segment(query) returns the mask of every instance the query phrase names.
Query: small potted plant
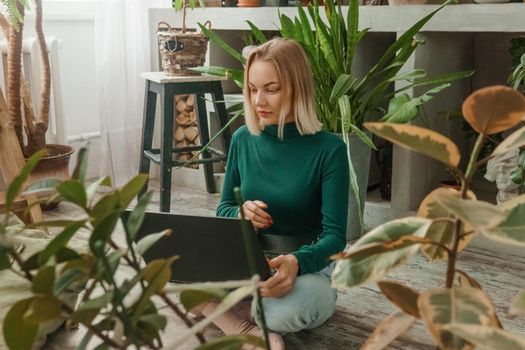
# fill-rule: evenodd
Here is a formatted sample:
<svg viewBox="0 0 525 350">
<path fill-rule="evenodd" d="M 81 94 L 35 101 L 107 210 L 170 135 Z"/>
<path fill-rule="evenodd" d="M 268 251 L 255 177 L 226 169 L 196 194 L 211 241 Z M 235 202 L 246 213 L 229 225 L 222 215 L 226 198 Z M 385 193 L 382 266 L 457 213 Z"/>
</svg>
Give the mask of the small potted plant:
<svg viewBox="0 0 525 350">
<path fill-rule="evenodd" d="M 52 176 L 64 178 L 69 177 L 69 159 L 73 151 L 72 147 L 65 145 L 46 144 L 46 137 L 49 121 L 51 82 L 50 64 L 47 52 L 48 52 L 42 27 L 42 0 L 34 1 L 35 19 L 35 27 L 42 67 L 41 82 L 40 109 L 37 113 L 32 104 L 32 98 L 29 91 L 28 85 L 22 74 L 22 46 L 25 10 L 28 5 L 28 1 L 18 0 L 6 0 L 2 2 L 7 7 L 8 19 L 0 13 L 0 25 L 8 42 L 7 63 L 7 75 L 6 90 L 9 120 L 16 133 L 20 146 L 26 158 L 40 150 L 46 150 L 47 156 L 42 159 L 39 164 L 32 172 L 33 179 Z"/>
<path fill-rule="evenodd" d="M 173 0 L 172 5 L 175 11 L 182 11 L 182 24 L 181 28 L 172 28 L 167 22 L 159 22 L 157 33 L 162 64 L 163 71 L 169 75 L 192 75 L 201 74 L 188 69 L 192 67 L 200 66 L 204 64 L 208 41 L 207 37 L 193 28 L 190 29 L 186 27 L 186 17 L 188 7 L 194 9 L 197 5 L 196 0 Z M 199 0 L 198 4 L 201 8 L 205 6 L 203 1 Z M 210 28 L 211 24 L 208 20 L 205 25 Z"/>
</svg>

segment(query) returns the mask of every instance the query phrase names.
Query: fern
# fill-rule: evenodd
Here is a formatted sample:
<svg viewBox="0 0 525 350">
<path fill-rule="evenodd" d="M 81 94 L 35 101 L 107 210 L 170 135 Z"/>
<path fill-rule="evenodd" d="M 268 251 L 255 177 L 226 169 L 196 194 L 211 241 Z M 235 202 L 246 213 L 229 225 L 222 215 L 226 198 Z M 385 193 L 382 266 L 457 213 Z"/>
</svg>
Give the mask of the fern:
<svg viewBox="0 0 525 350">
<path fill-rule="evenodd" d="M 10 23 L 15 31 L 20 31 L 20 24 L 23 23 L 24 19 L 18 8 L 19 3 L 25 8 L 29 8 L 29 0 L 0 0 L 2 4 L 6 7 L 7 11 L 8 19 Z"/>
</svg>

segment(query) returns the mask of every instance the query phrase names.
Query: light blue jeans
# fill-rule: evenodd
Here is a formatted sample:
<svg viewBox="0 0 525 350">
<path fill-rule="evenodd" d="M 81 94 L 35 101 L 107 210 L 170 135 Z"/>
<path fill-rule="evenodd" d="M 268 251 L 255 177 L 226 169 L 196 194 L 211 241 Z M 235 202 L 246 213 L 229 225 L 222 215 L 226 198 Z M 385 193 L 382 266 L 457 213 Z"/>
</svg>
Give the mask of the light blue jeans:
<svg viewBox="0 0 525 350">
<path fill-rule="evenodd" d="M 331 274 L 334 264 L 332 264 L 320 272 L 298 276 L 295 282 L 292 291 L 283 297 L 279 298 L 262 298 L 262 303 L 266 320 L 266 324 L 269 330 L 282 334 L 297 332 L 306 329 L 314 328 L 319 326 L 329 319 L 334 313 L 337 296 L 336 289 L 331 287 Z M 256 301 L 252 301 L 252 314 L 258 326 L 262 327 L 262 323 Z"/>
</svg>

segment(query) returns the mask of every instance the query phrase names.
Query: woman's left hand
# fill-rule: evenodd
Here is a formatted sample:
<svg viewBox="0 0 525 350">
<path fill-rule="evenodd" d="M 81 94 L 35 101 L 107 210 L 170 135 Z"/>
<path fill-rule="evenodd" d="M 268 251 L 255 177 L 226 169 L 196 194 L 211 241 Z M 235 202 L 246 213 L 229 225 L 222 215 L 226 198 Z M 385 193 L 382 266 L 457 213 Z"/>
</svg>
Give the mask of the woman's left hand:
<svg viewBox="0 0 525 350">
<path fill-rule="evenodd" d="M 276 273 L 271 277 L 260 285 L 261 296 L 279 298 L 289 293 L 292 289 L 298 273 L 299 267 L 297 259 L 294 255 L 290 254 L 286 255 L 281 255 L 269 261 L 270 268 L 276 269 Z"/>
</svg>

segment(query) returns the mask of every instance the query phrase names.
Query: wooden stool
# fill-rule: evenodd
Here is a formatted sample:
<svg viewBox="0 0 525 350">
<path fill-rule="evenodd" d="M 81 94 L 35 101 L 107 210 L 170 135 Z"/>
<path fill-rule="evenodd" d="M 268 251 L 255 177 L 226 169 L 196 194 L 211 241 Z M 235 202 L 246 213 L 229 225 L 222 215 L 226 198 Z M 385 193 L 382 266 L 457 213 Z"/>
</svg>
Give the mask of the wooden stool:
<svg viewBox="0 0 525 350">
<path fill-rule="evenodd" d="M 150 161 L 160 165 L 160 212 L 170 212 L 171 184 L 172 167 L 183 165 L 185 161 L 174 161 L 172 156 L 177 153 L 199 151 L 209 142 L 209 133 L 206 106 L 203 93 L 210 93 L 212 97 L 221 130 L 227 124 L 228 120 L 221 83 L 226 77 L 206 75 L 194 76 L 169 76 L 161 72 L 141 73 L 146 82 L 143 126 L 142 129 L 141 154 L 139 172 L 149 174 L 150 166 Z M 195 104 L 200 140 L 200 145 L 184 147 L 173 147 L 174 107 L 174 96 L 188 94 L 196 94 Z M 207 191 L 215 194 L 216 188 L 213 170 L 213 162 L 226 160 L 226 155 L 231 139 L 230 129 L 226 129 L 222 135 L 226 152 L 222 152 L 210 148 L 202 152 L 202 159 L 196 159 L 189 162 L 189 164 L 203 164 Z M 152 149 L 157 94 L 160 94 L 161 113 L 160 134 L 160 149 Z M 147 182 L 140 194 L 141 196 L 147 189 Z M 212 158 L 212 153 L 216 155 Z"/>
</svg>

